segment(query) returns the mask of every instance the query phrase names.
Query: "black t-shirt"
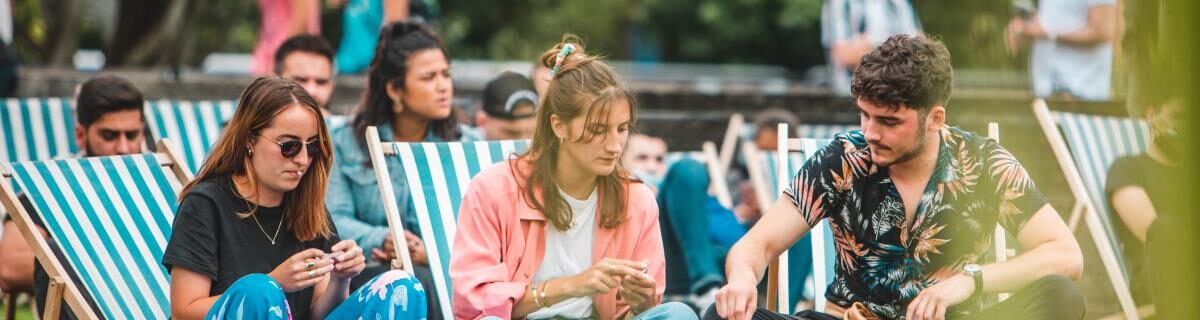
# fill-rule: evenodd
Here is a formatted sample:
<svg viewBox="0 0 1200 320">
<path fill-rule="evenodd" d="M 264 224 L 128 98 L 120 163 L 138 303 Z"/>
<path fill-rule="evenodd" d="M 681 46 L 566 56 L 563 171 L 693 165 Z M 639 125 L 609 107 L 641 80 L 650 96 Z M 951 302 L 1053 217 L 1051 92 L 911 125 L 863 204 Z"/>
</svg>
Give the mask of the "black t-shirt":
<svg viewBox="0 0 1200 320">
<path fill-rule="evenodd" d="M 213 278 L 210 295 L 221 295 L 236 281 L 246 275 L 256 273 L 269 273 L 291 256 L 307 249 L 316 248 L 326 252 L 337 242 L 336 228 L 332 239 L 319 238 L 304 242 L 299 241 L 284 222 L 273 245 L 267 236 L 268 232 L 273 236 L 281 221 L 284 206 L 271 208 L 259 207 L 256 214 L 259 222 L 250 217 L 239 218 L 238 213 L 250 212 L 250 204 L 244 199 L 236 195 L 232 180 L 228 177 L 218 177 L 198 183 L 183 197 L 176 214 L 172 235 L 163 257 L 163 264 L 169 270 L 177 266 Z M 286 294 L 294 319 L 309 319 L 314 289 L 310 288 Z"/>
<path fill-rule="evenodd" d="M 1110 217 L 1122 247 L 1127 268 L 1130 275 L 1130 289 L 1137 303 L 1142 304 L 1150 302 L 1149 280 L 1145 263 L 1145 247 L 1134 235 L 1112 207 L 1111 200 L 1114 192 L 1122 187 L 1132 186 L 1144 188 L 1158 216 L 1178 215 L 1184 210 L 1183 197 L 1179 196 L 1178 191 L 1183 177 L 1180 173 L 1182 168 L 1168 166 L 1154 160 L 1145 154 L 1117 158 L 1109 169 L 1106 188 L 1106 194 Z"/>
</svg>

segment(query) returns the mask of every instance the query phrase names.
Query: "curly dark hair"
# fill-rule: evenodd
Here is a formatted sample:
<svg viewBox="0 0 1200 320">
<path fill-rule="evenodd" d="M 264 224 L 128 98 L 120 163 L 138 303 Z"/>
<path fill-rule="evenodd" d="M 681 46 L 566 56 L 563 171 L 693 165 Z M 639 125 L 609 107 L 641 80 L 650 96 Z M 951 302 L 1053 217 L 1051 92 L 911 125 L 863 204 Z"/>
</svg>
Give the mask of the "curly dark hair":
<svg viewBox="0 0 1200 320">
<path fill-rule="evenodd" d="M 860 99 L 895 110 L 904 107 L 914 109 L 924 114 L 937 105 L 945 106 L 952 90 L 953 74 L 949 52 L 940 40 L 923 36 L 909 35 L 896 35 L 890 37 L 881 45 L 864 56 L 855 70 L 851 86 L 851 94 L 856 99 Z"/>
</svg>

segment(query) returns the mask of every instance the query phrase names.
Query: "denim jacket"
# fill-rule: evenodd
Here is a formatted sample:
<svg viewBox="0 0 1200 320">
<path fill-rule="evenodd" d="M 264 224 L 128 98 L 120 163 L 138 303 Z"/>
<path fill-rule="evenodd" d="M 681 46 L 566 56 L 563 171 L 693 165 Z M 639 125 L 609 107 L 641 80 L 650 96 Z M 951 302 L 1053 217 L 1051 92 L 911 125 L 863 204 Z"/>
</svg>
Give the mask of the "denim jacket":
<svg viewBox="0 0 1200 320">
<path fill-rule="evenodd" d="M 388 224 L 386 214 L 381 200 L 379 188 L 373 168 L 369 164 L 369 156 L 359 145 L 353 127 L 348 124 L 332 129 L 331 137 L 334 148 L 334 160 L 329 179 L 329 184 L 326 195 L 326 204 L 342 239 L 353 239 L 368 252 L 381 245 L 388 232 Z M 394 195 L 400 209 L 405 230 L 420 235 L 418 222 L 407 183 L 401 171 L 394 169 L 390 171 Z M 392 141 L 394 136 L 390 123 L 377 126 L 381 141 Z M 389 168 L 400 168 L 400 161 L 398 157 L 386 157 L 386 162 Z M 463 141 L 475 141 L 479 138 L 461 127 Z M 426 134 L 426 142 L 445 142 L 431 131 Z"/>
</svg>

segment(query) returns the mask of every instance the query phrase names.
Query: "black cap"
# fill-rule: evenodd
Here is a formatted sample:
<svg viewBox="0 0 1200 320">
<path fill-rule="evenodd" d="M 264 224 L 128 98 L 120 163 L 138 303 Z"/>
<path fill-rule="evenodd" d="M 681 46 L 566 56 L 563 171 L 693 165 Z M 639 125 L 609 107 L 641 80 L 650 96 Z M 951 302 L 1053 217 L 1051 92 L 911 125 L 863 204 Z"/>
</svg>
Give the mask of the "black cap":
<svg viewBox="0 0 1200 320">
<path fill-rule="evenodd" d="M 534 116 L 538 102 L 538 96 L 531 80 L 520 74 L 510 71 L 506 71 L 486 84 L 484 91 L 482 110 L 491 117 L 507 119 L 520 119 Z M 518 108 L 526 102 L 530 107 L 526 108 Z"/>
</svg>

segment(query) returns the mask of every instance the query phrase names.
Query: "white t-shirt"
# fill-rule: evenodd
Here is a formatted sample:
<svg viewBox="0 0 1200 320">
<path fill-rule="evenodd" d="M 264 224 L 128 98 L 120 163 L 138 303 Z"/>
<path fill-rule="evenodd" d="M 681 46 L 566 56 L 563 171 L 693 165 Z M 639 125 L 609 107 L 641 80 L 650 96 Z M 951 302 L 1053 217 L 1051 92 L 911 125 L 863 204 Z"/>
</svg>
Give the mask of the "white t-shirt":
<svg viewBox="0 0 1200 320">
<path fill-rule="evenodd" d="M 1033 43 L 1031 61 L 1031 74 L 1034 93 L 1040 97 L 1050 96 L 1059 91 L 1066 92 L 1085 100 L 1107 100 L 1110 95 L 1113 50 L 1111 41 L 1089 47 L 1082 47 L 1052 42 L 1047 39 L 1038 39 Z M 1038 18 L 1040 23 L 1047 32 L 1058 35 L 1072 32 L 1087 26 L 1088 10 L 1093 7 L 1107 5 L 1115 5 L 1116 0 L 1044 0 L 1039 2 Z"/>
<path fill-rule="evenodd" d="M 560 189 L 559 192 L 569 205 L 573 213 L 571 227 L 565 231 L 560 231 L 552 226 L 547 227 L 545 254 L 542 262 L 533 277 L 533 283 L 540 284 L 546 280 L 576 275 L 592 265 L 592 251 L 596 226 L 597 193 L 595 188 L 586 200 L 579 200 L 567 194 Z M 539 310 L 527 316 L 530 319 L 543 319 L 557 316 L 569 318 L 590 318 L 593 312 L 593 302 L 591 296 L 568 299 L 544 309 Z M 551 283 L 552 287 L 557 283 Z"/>
</svg>

